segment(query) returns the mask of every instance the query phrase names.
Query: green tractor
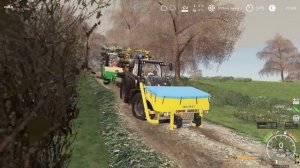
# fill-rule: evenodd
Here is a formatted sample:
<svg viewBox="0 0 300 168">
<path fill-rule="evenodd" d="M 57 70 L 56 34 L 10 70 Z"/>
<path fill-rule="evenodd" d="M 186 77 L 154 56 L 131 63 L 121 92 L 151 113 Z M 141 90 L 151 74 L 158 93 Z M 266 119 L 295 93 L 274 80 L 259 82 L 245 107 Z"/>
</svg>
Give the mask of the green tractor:
<svg viewBox="0 0 300 168">
<path fill-rule="evenodd" d="M 101 69 L 101 78 L 103 79 L 103 83 L 106 84 L 112 83 L 116 83 L 116 80 L 118 76 L 118 73 L 122 73 L 123 72 L 123 68 L 121 68 L 119 63 L 122 58 L 123 52 L 123 48 L 117 46 L 113 46 L 107 47 L 108 46 L 103 46 L 101 56 L 102 54 Z"/>
</svg>

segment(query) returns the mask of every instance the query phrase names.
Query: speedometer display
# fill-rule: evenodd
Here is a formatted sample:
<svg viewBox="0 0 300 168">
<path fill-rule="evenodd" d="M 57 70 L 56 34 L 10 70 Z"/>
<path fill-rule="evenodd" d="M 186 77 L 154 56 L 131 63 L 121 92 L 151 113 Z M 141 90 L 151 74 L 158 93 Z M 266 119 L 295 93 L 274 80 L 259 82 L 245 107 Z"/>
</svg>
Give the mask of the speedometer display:
<svg viewBox="0 0 300 168">
<path fill-rule="evenodd" d="M 274 135 L 268 140 L 266 150 L 267 150 L 267 154 L 270 159 L 277 162 L 278 161 L 282 161 L 288 159 L 293 160 L 296 152 L 296 147 L 295 142 L 293 138 L 286 134 L 277 134 L 279 135 Z"/>
</svg>

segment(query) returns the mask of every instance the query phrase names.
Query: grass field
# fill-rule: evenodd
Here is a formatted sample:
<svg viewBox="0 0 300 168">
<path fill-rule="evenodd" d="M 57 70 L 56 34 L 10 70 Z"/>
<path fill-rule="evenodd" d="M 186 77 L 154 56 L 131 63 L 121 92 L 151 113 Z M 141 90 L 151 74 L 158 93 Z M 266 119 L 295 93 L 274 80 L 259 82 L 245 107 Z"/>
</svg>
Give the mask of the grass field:
<svg viewBox="0 0 300 168">
<path fill-rule="evenodd" d="M 286 103 L 286 102 L 290 102 L 292 105 L 292 98 L 300 98 L 300 83 L 296 83 L 266 82 L 259 81 L 243 82 L 231 80 L 227 81 L 221 81 L 209 79 L 201 79 L 199 80 L 190 80 L 179 83 L 179 85 L 190 85 L 198 88 L 202 90 L 210 92 L 214 92 L 217 90 L 219 91 L 215 93 L 226 92 L 230 92 L 232 91 L 236 93 L 231 95 L 241 94 L 242 96 L 255 97 L 263 96 L 267 99 L 271 99 L 275 98 L 281 100 Z M 263 140 L 268 133 L 273 130 L 267 129 L 257 129 L 256 122 L 252 121 L 243 120 L 234 116 L 234 112 L 237 111 L 237 108 L 242 108 L 232 105 L 224 105 L 216 103 L 212 103 L 209 113 L 205 117 L 206 120 L 222 125 L 247 134 L 251 136 L 256 137 Z M 295 130 L 289 130 L 294 136 L 297 141 L 300 141 L 300 133 L 299 129 Z M 256 108 L 258 109 L 252 109 L 249 113 L 256 111 L 262 111 L 262 113 L 267 113 L 267 110 L 263 109 Z M 232 94 L 221 94 L 221 96 L 229 96 Z M 281 125 L 278 130 L 285 130 Z M 300 143 L 297 143 L 298 150 L 300 150 Z M 225 99 L 232 99 L 232 97 L 225 97 Z M 292 121 L 292 118 L 289 119 Z"/>
<path fill-rule="evenodd" d="M 99 110 L 99 105 L 101 105 L 101 94 L 99 94 L 102 90 L 92 77 L 88 75 L 84 74 L 79 77 L 79 94 L 80 98 L 79 103 L 80 112 L 78 117 L 75 122 L 78 132 L 77 136 L 74 143 L 74 148 L 71 159 L 70 168 L 96 168 L 94 167 L 103 168 L 108 167 L 109 160 L 109 156 L 106 148 L 104 142 L 104 140 L 100 132 L 101 131 L 100 120 L 103 115 Z"/>
<path fill-rule="evenodd" d="M 281 99 L 286 101 L 290 101 L 294 98 L 300 97 L 300 83 L 294 82 L 273 82 L 257 81 L 245 82 L 227 81 L 223 82 L 204 79 L 206 80 L 201 80 L 201 83 L 209 84 L 217 87 L 221 89 L 223 89 L 235 91 L 251 96 L 264 96 L 268 98 L 276 98 Z M 189 81 L 196 84 L 200 81 L 194 80 Z"/>
<path fill-rule="evenodd" d="M 246 133 L 254 137 L 261 138 L 262 138 L 271 130 L 267 130 L 257 129 L 255 124 L 252 122 L 245 121 L 237 118 L 233 116 L 233 112 L 235 109 L 234 107 L 230 106 L 218 107 L 220 106 L 212 106 L 211 109 L 207 115 L 205 115 L 205 119 L 212 122 L 231 128 L 238 131 Z"/>
</svg>

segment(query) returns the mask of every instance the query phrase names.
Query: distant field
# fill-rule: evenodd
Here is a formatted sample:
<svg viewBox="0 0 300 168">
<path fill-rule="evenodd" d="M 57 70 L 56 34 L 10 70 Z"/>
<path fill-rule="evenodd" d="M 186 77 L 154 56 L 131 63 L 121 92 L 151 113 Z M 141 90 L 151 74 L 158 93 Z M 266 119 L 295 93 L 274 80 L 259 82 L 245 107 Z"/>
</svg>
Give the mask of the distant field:
<svg viewBox="0 0 300 168">
<path fill-rule="evenodd" d="M 250 96 L 264 96 L 268 98 L 277 98 L 283 100 L 290 101 L 294 98 L 300 98 L 300 83 L 296 82 L 270 82 L 260 81 L 244 82 L 228 81 L 222 82 L 213 80 L 209 80 L 205 79 L 206 80 L 191 80 L 190 82 L 194 83 L 195 84 L 200 83 L 198 82 L 209 84 L 217 87 L 223 89 L 236 91 Z"/>
</svg>

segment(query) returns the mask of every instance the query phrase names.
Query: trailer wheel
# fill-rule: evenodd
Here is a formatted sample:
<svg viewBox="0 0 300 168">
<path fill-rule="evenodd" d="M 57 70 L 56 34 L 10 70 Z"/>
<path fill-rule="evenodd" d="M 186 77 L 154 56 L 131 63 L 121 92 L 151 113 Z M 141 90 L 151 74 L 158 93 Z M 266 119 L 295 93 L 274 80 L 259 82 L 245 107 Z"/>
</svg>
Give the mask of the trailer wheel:
<svg viewBox="0 0 300 168">
<path fill-rule="evenodd" d="M 133 115 L 137 118 L 141 120 L 145 120 L 146 115 L 145 117 L 145 115 L 143 103 L 141 93 L 137 93 L 133 96 L 132 103 L 132 109 Z"/>
<path fill-rule="evenodd" d="M 197 113 L 194 114 L 194 119 L 193 123 L 195 123 L 196 127 L 199 127 L 201 124 L 201 116 Z"/>
<path fill-rule="evenodd" d="M 103 80 L 103 84 L 107 85 L 108 84 L 110 83 L 109 80 Z"/>
<path fill-rule="evenodd" d="M 174 124 L 178 127 L 176 128 L 181 128 L 183 123 L 182 122 L 182 118 L 175 115 L 174 118 Z"/>
</svg>

